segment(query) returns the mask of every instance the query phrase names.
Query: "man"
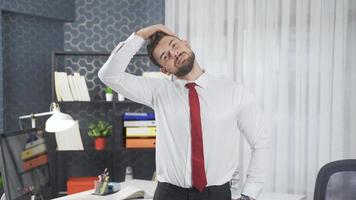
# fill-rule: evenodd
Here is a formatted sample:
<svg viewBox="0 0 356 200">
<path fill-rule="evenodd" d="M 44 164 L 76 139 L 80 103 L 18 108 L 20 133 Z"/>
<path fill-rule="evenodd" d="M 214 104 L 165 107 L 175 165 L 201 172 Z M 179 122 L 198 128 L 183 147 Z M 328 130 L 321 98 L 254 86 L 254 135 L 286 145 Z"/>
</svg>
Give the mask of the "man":
<svg viewBox="0 0 356 200">
<path fill-rule="evenodd" d="M 261 191 L 264 180 L 264 169 L 268 161 L 269 139 L 262 127 L 262 116 L 252 95 L 241 85 L 231 81 L 212 78 L 201 68 L 195 59 L 195 55 L 187 42 L 180 39 L 165 26 L 159 24 L 144 28 L 131 35 L 125 42 L 121 42 L 112 52 L 109 58 L 99 72 L 99 78 L 107 85 L 132 100 L 154 108 L 157 123 L 156 154 L 156 160 L 157 178 L 159 182 L 153 200 L 211 200 L 256 199 Z M 124 72 L 134 54 L 144 45 L 145 40 L 149 41 L 147 49 L 152 62 L 159 66 L 161 71 L 168 75 L 173 74 L 178 79 L 174 81 L 136 76 Z M 238 181 L 239 177 L 238 160 L 238 127 L 244 135 L 251 146 L 252 156 L 248 171 L 247 179 L 241 192 Z"/>
</svg>

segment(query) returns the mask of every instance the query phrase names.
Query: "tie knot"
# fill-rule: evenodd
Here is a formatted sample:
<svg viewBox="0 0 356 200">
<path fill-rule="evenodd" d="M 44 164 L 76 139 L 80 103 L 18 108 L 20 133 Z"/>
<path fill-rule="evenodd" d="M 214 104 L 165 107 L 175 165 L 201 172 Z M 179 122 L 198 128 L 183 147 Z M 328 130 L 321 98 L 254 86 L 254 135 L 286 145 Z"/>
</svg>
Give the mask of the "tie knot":
<svg viewBox="0 0 356 200">
<path fill-rule="evenodd" d="M 189 83 L 185 84 L 185 88 L 186 87 L 189 89 L 193 89 L 196 85 L 196 83 L 192 82 L 193 83 Z"/>
</svg>

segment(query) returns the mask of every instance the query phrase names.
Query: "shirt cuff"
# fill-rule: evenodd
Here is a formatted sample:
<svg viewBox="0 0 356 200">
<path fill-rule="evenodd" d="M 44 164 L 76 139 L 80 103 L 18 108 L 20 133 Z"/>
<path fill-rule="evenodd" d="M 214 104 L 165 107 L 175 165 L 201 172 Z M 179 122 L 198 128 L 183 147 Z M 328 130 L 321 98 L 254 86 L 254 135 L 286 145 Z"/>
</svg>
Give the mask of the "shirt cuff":
<svg viewBox="0 0 356 200">
<path fill-rule="evenodd" d="M 246 183 L 242 191 L 242 194 L 252 198 L 254 199 L 258 199 L 257 198 L 261 192 L 262 190 L 262 186 L 258 185 L 260 184 L 252 183 Z"/>
<path fill-rule="evenodd" d="M 135 32 L 133 33 L 126 39 L 125 44 L 130 46 L 130 50 L 131 49 L 133 50 L 131 51 L 138 52 L 145 42 L 145 40 L 141 37 L 137 35 L 136 34 Z"/>
<path fill-rule="evenodd" d="M 241 198 L 241 194 L 239 193 L 234 193 L 231 191 L 232 192 L 231 195 L 231 199 L 237 199 Z"/>
<path fill-rule="evenodd" d="M 241 189 L 239 179 L 232 179 L 231 182 L 230 191 L 231 189 L 231 195 L 232 199 L 237 199 L 241 197 Z"/>
</svg>

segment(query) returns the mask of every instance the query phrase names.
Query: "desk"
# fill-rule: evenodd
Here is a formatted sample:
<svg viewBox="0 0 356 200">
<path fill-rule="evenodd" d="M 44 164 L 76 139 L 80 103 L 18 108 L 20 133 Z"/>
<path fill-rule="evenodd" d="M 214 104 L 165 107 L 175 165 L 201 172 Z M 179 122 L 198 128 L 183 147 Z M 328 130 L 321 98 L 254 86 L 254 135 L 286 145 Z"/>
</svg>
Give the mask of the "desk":
<svg viewBox="0 0 356 200">
<path fill-rule="evenodd" d="M 144 199 L 151 200 L 152 200 L 153 195 L 157 185 L 157 183 L 152 181 L 135 179 L 133 180 L 122 182 L 120 184 L 121 188 L 124 188 L 130 185 L 133 185 L 145 191 L 146 194 Z M 82 199 L 89 200 L 118 200 L 113 196 L 116 194 L 104 195 L 106 196 L 93 195 L 91 194 L 95 191 L 93 190 L 90 190 L 86 191 L 58 198 L 54 199 L 57 200 L 84 200 Z M 142 200 L 143 198 L 138 199 Z"/>
<path fill-rule="evenodd" d="M 124 182 L 120 182 L 121 188 L 127 187 L 129 185 L 133 185 L 138 187 L 142 189 L 147 193 L 147 197 L 143 198 L 148 200 L 152 200 L 153 195 L 157 185 L 157 183 L 151 181 L 141 180 L 132 180 L 130 181 Z M 55 199 L 58 200 L 84 200 L 82 199 L 89 200 L 118 200 L 113 197 L 114 194 L 103 196 L 93 195 L 91 194 L 95 191 L 93 190 L 90 190 L 86 191 L 70 195 L 58 198 Z M 262 193 L 258 199 L 259 200 L 305 200 L 305 196 L 303 195 L 288 194 L 280 193 L 269 193 L 265 192 L 267 193 Z M 142 198 L 140 199 L 137 200 L 142 200 Z"/>
</svg>

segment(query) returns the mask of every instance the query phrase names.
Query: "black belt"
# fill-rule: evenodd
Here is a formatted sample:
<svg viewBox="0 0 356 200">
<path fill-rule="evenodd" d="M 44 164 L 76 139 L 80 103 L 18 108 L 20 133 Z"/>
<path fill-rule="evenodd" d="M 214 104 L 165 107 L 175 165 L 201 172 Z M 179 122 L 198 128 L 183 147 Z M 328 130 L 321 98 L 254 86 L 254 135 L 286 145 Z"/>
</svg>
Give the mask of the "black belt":
<svg viewBox="0 0 356 200">
<path fill-rule="evenodd" d="M 178 186 L 165 182 L 160 182 L 158 183 L 160 187 L 168 188 L 173 189 L 180 192 L 195 192 L 200 193 L 198 192 L 200 191 L 193 187 L 191 188 L 186 188 Z M 230 182 L 228 182 L 222 185 L 214 185 L 203 188 L 205 189 L 201 192 L 207 191 L 211 191 L 220 189 L 225 187 L 229 187 L 230 189 Z"/>
</svg>

